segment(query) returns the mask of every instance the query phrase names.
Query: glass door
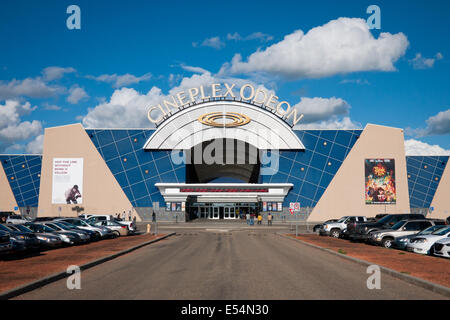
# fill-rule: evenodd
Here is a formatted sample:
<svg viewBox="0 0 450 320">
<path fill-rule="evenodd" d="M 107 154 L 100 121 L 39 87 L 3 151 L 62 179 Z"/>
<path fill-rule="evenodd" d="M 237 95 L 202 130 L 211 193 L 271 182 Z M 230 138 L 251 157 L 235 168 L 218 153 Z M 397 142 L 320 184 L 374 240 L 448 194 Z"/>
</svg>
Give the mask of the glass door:
<svg viewBox="0 0 450 320">
<path fill-rule="evenodd" d="M 221 208 L 217 207 L 213 207 L 212 214 L 210 216 L 211 219 L 219 219 L 219 209 Z"/>
<path fill-rule="evenodd" d="M 230 207 L 224 207 L 224 219 L 229 219 L 230 217 Z"/>
</svg>

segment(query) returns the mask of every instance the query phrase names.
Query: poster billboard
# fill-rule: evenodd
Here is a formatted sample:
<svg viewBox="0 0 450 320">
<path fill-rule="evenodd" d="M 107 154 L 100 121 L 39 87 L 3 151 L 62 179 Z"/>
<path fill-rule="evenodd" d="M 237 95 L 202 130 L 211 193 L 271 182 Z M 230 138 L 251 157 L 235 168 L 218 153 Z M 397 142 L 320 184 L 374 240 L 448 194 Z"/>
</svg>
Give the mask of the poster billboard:
<svg viewBox="0 0 450 320">
<path fill-rule="evenodd" d="M 366 204 L 395 204 L 396 202 L 395 170 L 395 159 L 365 159 L 365 200 Z"/>
<path fill-rule="evenodd" d="M 83 194 L 83 158 L 53 158 L 52 183 L 52 204 L 82 204 Z"/>
</svg>

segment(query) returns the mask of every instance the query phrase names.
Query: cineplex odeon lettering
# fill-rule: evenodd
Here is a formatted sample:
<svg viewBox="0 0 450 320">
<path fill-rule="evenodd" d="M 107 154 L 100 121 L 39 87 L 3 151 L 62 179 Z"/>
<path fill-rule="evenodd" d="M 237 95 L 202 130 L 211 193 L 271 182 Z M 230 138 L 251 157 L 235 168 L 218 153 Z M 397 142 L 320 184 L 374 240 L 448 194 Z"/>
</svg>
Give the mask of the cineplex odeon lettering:
<svg viewBox="0 0 450 320">
<path fill-rule="evenodd" d="M 272 91 L 250 84 L 212 83 L 186 89 L 164 97 L 158 104 L 149 106 L 141 116 L 149 120 L 148 128 L 85 128 L 79 123 L 45 129 L 43 154 L 28 155 L 0 154 L 0 211 L 12 211 L 32 216 L 75 216 L 80 213 L 105 214 L 129 213 L 138 220 L 151 220 L 154 215 L 158 221 L 190 221 L 198 219 L 242 219 L 248 213 L 262 213 L 264 217 L 270 212 L 276 221 L 303 219 L 310 221 L 322 221 L 347 215 L 360 215 L 373 216 L 380 213 L 398 213 L 419 212 L 433 218 L 445 218 L 450 215 L 450 169 L 447 156 L 433 155 L 425 156 L 405 154 L 403 129 L 368 123 L 363 129 L 305 129 L 302 123 L 303 114 L 287 101 L 281 99 Z M 70 164 L 62 171 L 57 165 L 61 164 Z"/>
</svg>

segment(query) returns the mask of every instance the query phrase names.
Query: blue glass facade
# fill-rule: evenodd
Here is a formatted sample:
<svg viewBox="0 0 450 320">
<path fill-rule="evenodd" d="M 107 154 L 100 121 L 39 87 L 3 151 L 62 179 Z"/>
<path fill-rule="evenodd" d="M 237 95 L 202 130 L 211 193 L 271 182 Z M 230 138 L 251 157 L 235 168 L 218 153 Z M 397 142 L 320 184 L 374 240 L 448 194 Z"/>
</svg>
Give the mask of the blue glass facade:
<svg viewBox="0 0 450 320">
<path fill-rule="evenodd" d="M 170 151 L 144 151 L 143 146 L 155 130 L 89 129 L 86 132 L 134 207 L 151 207 L 155 201 L 162 206 L 166 203 L 155 184 L 159 182 L 174 183 L 186 183 L 186 169 L 184 164 L 174 164 L 170 157 Z M 278 170 L 266 175 L 260 175 L 258 183 L 292 183 L 293 187 L 285 199 L 283 206 L 288 207 L 290 202 L 300 202 L 303 207 L 314 207 L 319 200 L 362 132 L 362 130 L 296 130 L 294 131 L 305 146 L 305 151 L 280 151 Z M 0 155 L 1 161 L 7 178 L 19 207 L 38 207 L 42 155 Z M 410 202 L 411 208 L 429 208 L 449 158 L 448 156 L 406 156 Z M 269 165 L 261 164 L 261 170 L 270 170 Z"/>
<path fill-rule="evenodd" d="M 411 208 L 429 208 L 433 199 L 435 193 L 440 181 L 445 168 L 448 162 L 449 156 L 406 156 L 407 164 L 408 184 L 410 201 Z"/>
<path fill-rule="evenodd" d="M 292 152 L 290 151 L 280 151 L 279 170 L 272 175 L 261 175 L 262 183 L 284 183 L 288 182 L 294 185 L 285 199 L 283 206 L 289 207 L 289 202 L 300 202 L 303 207 L 314 207 L 317 203 L 340 167 L 342 163 L 361 134 L 362 130 L 295 130 L 296 134 L 303 143 L 305 147 L 305 151 Z"/>
<path fill-rule="evenodd" d="M 17 203 L 19 207 L 24 207 L 28 206 L 33 207 L 37 207 L 38 205 L 40 182 L 40 178 L 42 161 L 42 156 L 38 155 L 0 155 L 0 160 Z"/>
</svg>

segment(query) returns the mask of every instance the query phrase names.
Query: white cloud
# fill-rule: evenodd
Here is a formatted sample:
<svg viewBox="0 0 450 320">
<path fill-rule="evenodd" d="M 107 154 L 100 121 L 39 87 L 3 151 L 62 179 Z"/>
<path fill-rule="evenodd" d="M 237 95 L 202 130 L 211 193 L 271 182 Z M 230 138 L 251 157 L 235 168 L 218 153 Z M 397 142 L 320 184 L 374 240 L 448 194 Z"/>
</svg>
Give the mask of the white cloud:
<svg viewBox="0 0 450 320">
<path fill-rule="evenodd" d="M 192 87 L 198 87 L 201 85 L 205 86 L 205 94 L 208 94 L 206 87 L 214 83 L 235 83 L 237 87 L 247 83 L 253 84 L 256 88 L 263 87 L 248 80 L 224 77 L 217 77 L 208 72 L 201 74 L 194 74 L 190 77 L 183 78 L 178 86 L 171 89 L 166 96 L 159 87 L 152 87 L 146 94 L 142 94 L 135 90 L 130 88 L 123 88 L 115 90 L 109 101 L 102 102 L 94 108 L 89 110 L 87 115 L 83 119 L 83 125 L 88 128 L 147 128 L 154 127 L 152 123 L 147 119 L 147 112 L 150 106 L 156 105 L 160 103 L 169 96 Z M 263 88 L 269 92 L 274 92 L 265 88 Z"/>
<path fill-rule="evenodd" d="M 346 101 L 342 99 L 333 97 L 328 99 L 329 98 L 322 98 L 318 97 L 312 98 L 307 98 L 303 97 L 300 102 L 294 105 L 293 108 L 299 109 L 297 110 L 304 115 L 304 118 L 300 120 L 303 124 L 328 120 L 336 116 L 341 116 L 349 114 L 350 105 Z"/>
<path fill-rule="evenodd" d="M 413 139 L 408 139 L 410 140 L 405 140 L 405 151 L 406 155 L 410 155 L 410 156 L 414 155 L 421 156 L 428 156 L 433 155 L 431 156 L 446 155 L 450 155 L 450 150 L 443 149 L 443 148 L 438 145 L 432 145 Z"/>
<path fill-rule="evenodd" d="M 435 56 L 434 58 L 427 58 L 423 57 L 421 53 L 416 53 L 416 54 L 415 58 L 409 60 L 409 62 L 413 67 L 415 69 L 426 69 L 431 68 L 433 67 L 436 60 L 440 60 L 444 57 L 443 56 L 439 51 Z"/>
<path fill-rule="evenodd" d="M 205 39 L 201 44 L 201 46 L 204 46 L 211 47 L 218 50 L 223 48 L 224 46 L 225 48 L 225 43 L 221 40 L 219 36 L 215 37 L 213 37 Z M 194 42 L 193 45 L 195 47 L 198 45 L 194 45 Z"/>
<path fill-rule="evenodd" d="M 51 105 L 48 103 L 43 103 L 43 106 L 45 110 L 56 111 L 58 111 L 62 109 L 60 106 L 55 105 Z"/>
<path fill-rule="evenodd" d="M 364 19 L 352 18 L 341 18 L 331 21 L 322 26 L 311 29 L 305 35 L 302 29 L 288 35 L 281 41 L 270 46 L 264 50 L 259 50 L 249 56 L 247 61 L 242 61 L 241 54 L 236 54 L 231 62 L 223 65 L 220 73 L 240 74 L 244 73 L 265 72 L 290 78 L 317 78 L 359 71 L 395 71 L 394 64 L 405 52 L 409 44 L 406 36 L 402 33 L 393 34 L 387 33 L 381 33 L 377 39 L 373 37 Z"/>
<path fill-rule="evenodd" d="M 118 88 L 141 82 L 150 80 L 152 76 L 151 73 L 147 73 L 139 77 L 133 75 L 128 73 L 121 75 L 114 74 L 108 75 L 110 74 L 104 74 L 96 77 L 92 76 L 87 76 L 87 78 L 93 79 L 102 82 L 112 83 L 114 88 Z"/>
<path fill-rule="evenodd" d="M 209 71 L 203 68 L 199 67 L 191 66 L 189 66 L 182 64 L 180 65 L 182 69 L 193 73 L 198 73 L 202 74 L 204 73 L 208 73 Z"/>
<path fill-rule="evenodd" d="M 85 99 L 87 99 L 89 96 L 83 88 L 77 86 L 73 86 L 69 91 L 69 95 L 66 100 L 70 103 L 73 104 L 77 104 L 80 100 Z"/>
<path fill-rule="evenodd" d="M 57 86 L 50 86 L 46 83 L 40 78 L 27 78 L 23 80 L 18 80 L 14 79 L 7 83 L 3 81 L 0 81 L 0 100 L 12 99 L 17 98 L 23 96 L 34 98 L 44 98 L 56 95 L 65 91 L 64 88 Z"/>
<path fill-rule="evenodd" d="M 28 139 L 41 133 L 42 131 L 42 125 L 40 121 L 35 120 L 31 122 L 29 121 L 22 121 L 21 117 L 29 114 L 37 108 L 32 106 L 27 102 L 22 105 L 19 101 L 11 100 L 7 100 L 4 105 L 0 105 L 0 152 L 4 151 L 6 148 L 17 145 L 17 141 Z"/>
<path fill-rule="evenodd" d="M 42 70 L 42 73 L 45 81 L 50 81 L 62 78 L 63 77 L 65 73 L 72 73 L 77 71 L 74 68 L 70 67 L 65 68 L 61 67 L 54 66 L 50 66 Z"/>
<path fill-rule="evenodd" d="M 434 116 L 429 117 L 426 121 L 427 125 L 426 128 L 418 128 L 416 129 L 408 128 L 405 130 L 406 134 L 413 136 L 420 137 L 428 136 L 433 135 L 443 135 L 450 134 L 450 109 L 440 112 Z"/>
<path fill-rule="evenodd" d="M 339 118 L 335 116 L 330 119 L 322 121 L 315 122 L 303 124 L 301 120 L 293 129 L 307 129 L 314 130 L 312 129 L 321 130 L 347 130 L 362 129 L 361 124 L 353 121 L 348 117 Z"/>
<path fill-rule="evenodd" d="M 25 149 L 27 153 L 32 154 L 41 154 L 43 153 L 43 149 L 44 135 L 42 134 L 40 135 L 39 135 L 32 141 L 27 144 Z"/>
<path fill-rule="evenodd" d="M 236 32 L 232 34 L 228 33 L 227 36 L 227 40 L 242 41 L 254 40 L 258 40 L 262 42 L 265 42 L 273 40 L 273 36 L 260 32 L 255 32 L 245 37 L 243 37 L 238 33 Z"/>
</svg>

